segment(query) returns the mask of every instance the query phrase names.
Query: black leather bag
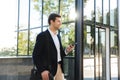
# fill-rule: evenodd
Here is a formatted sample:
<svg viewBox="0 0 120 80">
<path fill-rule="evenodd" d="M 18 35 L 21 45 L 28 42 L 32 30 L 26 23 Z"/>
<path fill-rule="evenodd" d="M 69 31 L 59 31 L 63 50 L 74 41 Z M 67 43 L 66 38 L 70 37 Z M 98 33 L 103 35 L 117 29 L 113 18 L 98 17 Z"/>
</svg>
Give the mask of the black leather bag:
<svg viewBox="0 0 120 80">
<path fill-rule="evenodd" d="M 37 70 L 34 66 L 31 70 L 30 80 L 42 80 L 41 76 L 39 75 L 41 74 L 38 74 Z M 54 78 L 52 74 L 50 72 L 49 76 L 49 80 L 54 80 Z"/>
<path fill-rule="evenodd" d="M 36 70 L 35 65 L 31 70 L 30 80 L 42 80 L 41 76 L 40 75 L 39 73 L 38 75 L 37 68 Z"/>
<path fill-rule="evenodd" d="M 50 72 L 49 74 L 49 80 L 54 80 L 54 78 L 52 74 Z"/>
</svg>

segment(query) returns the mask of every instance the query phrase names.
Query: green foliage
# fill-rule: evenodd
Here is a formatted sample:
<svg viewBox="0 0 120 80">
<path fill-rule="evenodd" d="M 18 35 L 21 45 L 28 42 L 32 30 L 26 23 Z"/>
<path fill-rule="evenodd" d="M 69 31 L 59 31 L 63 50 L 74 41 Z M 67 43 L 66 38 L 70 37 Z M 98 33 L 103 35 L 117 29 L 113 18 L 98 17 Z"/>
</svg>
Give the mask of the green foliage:
<svg viewBox="0 0 120 80">
<path fill-rule="evenodd" d="M 29 55 L 32 55 L 33 50 L 35 43 L 35 38 L 32 42 L 30 39 L 29 44 Z"/>
<path fill-rule="evenodd" d="M 60 31 L 61 32 L 61 36 L 63 47 L 65 48 L 69 45 L 74 44 L 75 40 L 75 28 L 74 23 L 69 24 L 63 25 Z M 72 52 L 68 55 L 73 56 L 74 54 L 74 52 Z"/>
<path fill-rule="evenodd" d="M 18 47 L 18 55 L 23 55 L 27 54 L 28 44 L 27 33 L 25 32 L 20 32 L 19 35 L 18 44 L 19 42 Z"/>
<path fill-rule="evenodd" d="M 15 47 L 10 47 L 12 48 L 3 48 L 0 52 L 0 56 L 16 56 L 16 51 Z"/>
<path fill-rule="evenodd" d="M 32 0 L 32 1 L 34 4 L 34 10 L 39 11 L 37 12 L 41 12 L 41 2 L 38 1 L 40 0 Z"/>
<path fill-rule="evenodd" d="M 33 0 L 33 2 L 38 2 L 40 0 Z"/>
<path fill-rule="evenodd" d="M 28 54 L 28 48 L 29 48 L 29 55 L 31 55 L 34 47 L 35 39 L 33 41 L 32 40 L 29 40 L 29 45 L 28 45 L 28 33 L 27 32 L 21 32 L 19 33 L 19 39 L 18 39 L 19 43 L 18 43 L 18 55 L 27 55 Z M 32 32 L 29 33 L 32 35 Z M 29 35 L 30 36 L 30 35 Z M 29 47 L 28 47 L 29 46 Z"/>
<path fill-rule="evenodd" d="M 39 11 L 39 7 L 38 4 L 35 4 L 34 7 L 35 10 Z"/>
</svg>

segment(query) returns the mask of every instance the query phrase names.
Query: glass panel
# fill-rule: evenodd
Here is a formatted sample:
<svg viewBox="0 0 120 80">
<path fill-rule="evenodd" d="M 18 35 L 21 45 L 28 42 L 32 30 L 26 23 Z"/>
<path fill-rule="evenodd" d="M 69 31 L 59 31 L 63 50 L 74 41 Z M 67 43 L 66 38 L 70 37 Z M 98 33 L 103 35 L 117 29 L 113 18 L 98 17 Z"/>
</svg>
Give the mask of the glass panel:
<svg viewBox="0 0 120 80">
<path fill-rule="evenodd" d="M 59 0 L 44 0 L 43 13 L 43 25 L 48 25 L 48 18 L 49 14 L 54 12 L 57 13 L 58 13 Z"/>
<path fill-rule="evenodd" d="M 95 61 L 96 67 L 96 80 L 106 80 L 106 62 L 105 64 L 106 58 L 106 52 L 105 47 L 106 49 L 105 41 L 106 43 L 105 39 L 106 41 L 105 36 L 105 30 L 103 29 L 96 28 L 96 36 L 95 49 L 96 61 L 95 59 L 96 63 Z"/>
<path fill-rule="evenodd" d="M 87 25 L 87 26 L 84 27 L 84 31 L 85 29 L 84 34 L 85 32 L 84 36 L 85 40 L 84 38 L 84 57 L 93 57 L 93 45 L 94 39 L 92 33 L 95 33 L 90 31 L 92 31 L 92 27 Z"/>
<path fill-rule="evenodd" d="M 84 27 L 84 53 L 83 57 L 84 55 L 83 60 L 83 66 L 84 70 L 83 68 L 84 72 L 83 70 L 84 74 L 84 80 L 94 80 L 94 51 L 93 47 L 94 37 L 93 38 L 94 31 L 92 31 L 94 28 L 92 26 L 86 25 Z"/>
<path fill-rule="evenodd" d="M 48 28 L 48 26 L 44 26 L 46 27 L 43 27 L 43 31 L 47 30 Z"/>
<path fill-rule="evenodd" d="M 75 20 L 76 15 L 75 10 L 75 0 L 61 0 L 60 11 L 61 16 L 63 17 L 62 20 L 64 22 Z"/>
<path fill-rule="evenodd" d="M 99 41 L 98 34 L 98 28 L 96 28 L 96 32 L 95 35 L 96 33 L 95 42 L 95 55 L 96 59 L 95 62 L 96 74 L 95 72 L 96 76 L 96 80 L 99 80 L 100 76 L 100 64 L 99 66 L 100 62 L 100 54 L 98 53 L 99 49 L 99 48 L 98 44 L 99 46 L 98 39 Z"/>
<path fill-rule="evenodd" d="M 27 29 L 28 27 L 28 18 L 29 4 L 29 0 L 20 0 L 20 13 L 19 18 L 20 16 L 19 20 L 20 18 L 19 23 L 19 29 Z"/>
<path fill-rule="evenodd" d="M 93 21 L 95 16 L 94 13 L 94 0 L 86 0 L 88 1 L 84 0 L 84 20 L 87 21 L 85 20 Z M 88 15 L 88 13 L 89 13 L 89 14 Z"/>
<path fill-rule="evenodd" d="M 32 55 L 33 50 L 35 43 L 37 35 L 40 33 L 41 29 L 42 28 L 36 28 L 38 29 L 34 29 L 30 30 L 30 35 L 29 48 L 29 55 Z"/>
<path fill-rule="evenodd" d="M 108 24 L 109 26 L 110 22 L 110 18 L 109 7 L 109 0 L 103 0 L 103 24 Z"/>
<path fill-rule="evenodd" d="M 42 11 L 42 0 L 31 0 L 31 4 L 30 8 L 31 6 L 30 13 L 30 28 L 37 27 L 41 26 L 41 21 L 42 17 L 41 19 Z"/>
<path fill-rule="evenodd" d="M 111 80 L 118 80 L 118 52 L 119 54 L 118 49 L 118 16 L 117 12 L 118 14 L 117 7 L 117 3 L 118 5 L 117 1 L 119 0 L 110 0 L 110 23 L 111 29 L 110 34 L 111 34 L 110 38 L 111 36 L 110 40 L 111 42 L 110 43 L 111 57 Z"/>
<path fill-rule="evenodd" d="M 68 57 L 64 57 L 64 73 L 65 79 L 63 80 L 75 80 L 74 75 L 74 57 L 72 55 L 71 57 L 67 56 Z"/>
<path fill-rule="evenodd" d="M 75 23 L 70 23 L 68 24 L 64 24 L 61 26 L 60 33 L 62 41 L 63 46 L 66 47 L 71 44 L 74 44 L 75 40 Z M 74 51 L 70 53 L 69 56 L 74 56 Z"/>
<path fill-rule="evenodd" d="M 75 42 L 75 23 L 70 23 L 68 24 L 64 24 L 62 25 L 60 30 L 61 40 L 64 48 L 67 48 L 65 47 L 71 44 L 74 44 Z M 74 50 L 68 54 L 64 59 L 64 68 L 65 76 L 66 80 L 74 80 Z"/>
<path fill-rule="evenodd" d="M 110 41 L 111 45 L 110 47 L 111 49 L 111 56 L 117 56 L 118 54 L 118 31 L 114 30 L 111 30 L 110 35 L 111 33 L 110 39 L 111 43 Z"/>
<path fill-rule="evenodd" d="M 111 80 L 118 80 L 118 61 L 117 57 L 112 57 L 111 60 Z"/>
<path fill-rule="evenodd" d="M 102 23 L 102 0 L 96 0 L 96 22 Z"/>
<path fill-rule="evenodd" d="M 1 20 L 0 25 L 0 56 L 15 56 L 17 52 L 16 53 L 17 48 L 16 50 L 17 40 L 17 31 L 16 33 L 17 27 L 16 28 L 17 24 L 17 8 L 18 4 L 17 0 L 0 0 L 0 22 Z"/>
<path fill-rule="evenodd" d="M 118 20 L 117 16 L 118 18 L 117 11 L 117 0 L 110 0 L 110 25 L 114 27 L 117 27 L 118 21 L 116 20 Z"/>
<path fill-rule="evenodd" d="M 19 33 L 18 44 L 18 55 L 27 55 L 28 47 L 28 31 L 22 31 Z"/>
<path fill-rule="evenodd" d="M 117 31 L 113 30 L 111 30 L 110 34 L 111 34 L 110 38 L 111 36 L 110 41 L 111 41 L 110 44 L 112 45 L 110 45 L 111 59 L 111 80 L 118 80 L 118 62 L 117 57 L 118 59 L 118 52 L 119 54 L 118 49 L 118 35 Z"/>
</svg>

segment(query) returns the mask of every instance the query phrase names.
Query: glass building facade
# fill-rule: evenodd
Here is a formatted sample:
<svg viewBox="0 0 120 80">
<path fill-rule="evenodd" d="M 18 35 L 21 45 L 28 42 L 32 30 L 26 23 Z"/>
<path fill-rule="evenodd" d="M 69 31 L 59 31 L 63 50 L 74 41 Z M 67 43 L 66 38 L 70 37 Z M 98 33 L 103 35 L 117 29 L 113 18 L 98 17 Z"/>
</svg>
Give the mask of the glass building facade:
<svg viewBox="0 0 120 80">
<path fill-rule="evenodd" d="M 11 56 L 31 56 L 34 46 L 37 34 L 41 32 L 46 30 L 49 26 L 47 20 L 49 14 L 55 12 L 55 13 L 59 13 L 62 17 L 62 26 L 59 32 L 61 36 L 63 46 L 65 47 L 69 44 L 73 44 L 76 43 L 75 45 L 75 49 L 67 56 L 66 56 L 64 61 L 65 67 L 64 66 L 65 72 L 65 76 L 67 80 L 120 80 L 120 54 L 119 50 L 120 42 L 120 9 L 119 4 L 120 6 L 120 1 L 118 0 L 11 0 L 11 2 L 9 2 L 9 0 L 4 0 L 6 1 L 0 2 L 3 8 L 4 7 L 3 3 L 7 4 L 4 12 L 3 10 L 1 15 L 2 19 L 0 19 L 4 23 L 0 23 L 3 27 L 0 31 L 0 37 L 1 35 L 0 44 L 0 56 L 2 57 Z M 8 3 L 10 4 L 5 3 L 8 1 Z"/>
</svg>

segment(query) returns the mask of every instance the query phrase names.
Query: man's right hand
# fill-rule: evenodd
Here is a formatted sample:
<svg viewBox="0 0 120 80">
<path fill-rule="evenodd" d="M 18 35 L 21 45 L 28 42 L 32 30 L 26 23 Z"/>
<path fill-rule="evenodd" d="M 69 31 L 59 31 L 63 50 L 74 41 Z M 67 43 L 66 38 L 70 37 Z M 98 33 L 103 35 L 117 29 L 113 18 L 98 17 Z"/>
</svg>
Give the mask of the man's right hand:
<svg viewBox="0 0 120 80">
<path fill-rule="evenodd" d="M 49 71 L 46 70 L 41 73 L 42 79 L 43 80 L 49 80 Z"/>
</svg>

